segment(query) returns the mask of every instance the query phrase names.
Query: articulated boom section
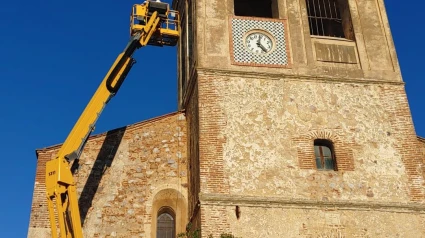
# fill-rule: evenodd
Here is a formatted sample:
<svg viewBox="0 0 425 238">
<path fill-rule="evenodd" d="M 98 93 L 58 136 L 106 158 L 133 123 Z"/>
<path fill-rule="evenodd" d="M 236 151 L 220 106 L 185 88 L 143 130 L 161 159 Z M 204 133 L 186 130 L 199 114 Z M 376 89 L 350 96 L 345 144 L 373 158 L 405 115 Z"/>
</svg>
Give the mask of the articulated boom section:
<svg viewBox="0 0 425 238">
<path fill-rule="evenodd" d="M 58 238 L 58 229 L 61 238 L 83 238 L 82 226 L 75 183 L 71 169 L 71 162 L 78 163 L 78 159 L 83 149 L 88 138 L 95 128 L 95 124 L 104 108 L 111 98 L 115 96 L 135 62 L 132 56 L 136 50 L 147 45 L 162 46 L 172 46 L 176 45 L 179 37 L 179 23 L 178 12 L 170 10 L 167 3 L 149 1 L 142 4 L 134 5 L 131 17 L 131 37 L 129 43 L 122 53 L 120 53 L 68 136 L 55 158 L 46 163 L 46 194 L 48 201 L 49 218 L 52 231 L 52 238 Z"/>
</svg>

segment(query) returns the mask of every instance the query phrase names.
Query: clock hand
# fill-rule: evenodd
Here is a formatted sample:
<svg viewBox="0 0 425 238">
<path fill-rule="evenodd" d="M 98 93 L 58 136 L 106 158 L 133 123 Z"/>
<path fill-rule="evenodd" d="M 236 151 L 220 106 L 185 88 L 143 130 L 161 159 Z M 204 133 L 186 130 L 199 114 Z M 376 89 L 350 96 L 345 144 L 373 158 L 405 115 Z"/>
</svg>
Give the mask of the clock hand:
<svg viewBox="0 0 425 238">
<path fill-rule="evenodd" d="M 259 42 L 257 42 L 257 46 L 261 48 L 266 54 L 267 50 L 260 42 Z"/>
<path fill-rule="evenodd" d="M 257 46 L 261 48 L 266 54 L 267 52 L 267 50 L 261 43 L 262 36 L 260 34 L 258 41 L 257 42 Z"/>
</svg>

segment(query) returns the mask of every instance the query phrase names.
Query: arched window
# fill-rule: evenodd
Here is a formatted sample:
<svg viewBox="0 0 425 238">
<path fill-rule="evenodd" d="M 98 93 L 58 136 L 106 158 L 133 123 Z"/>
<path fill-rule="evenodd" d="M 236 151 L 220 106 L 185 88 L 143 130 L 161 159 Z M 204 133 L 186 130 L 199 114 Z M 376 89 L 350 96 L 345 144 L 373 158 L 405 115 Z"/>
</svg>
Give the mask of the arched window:
<svg viewBox="0 0 425 238">
<path fill-rule="evenodd" d="M 316 139 L 314 142 L 314 150 L 315 154 L 316 164 L 318 170 L 336 170 L 335 154 L 334 153 L 333 143 L 331 141 L 322 139 Z"/>
<path fill-rule="evenodd" d="M 175 214 L 173 210 L 171 208 L 167 207 L 163 207 L 158 211 L 157 220 L 157 227 L 156 238 L 175 238 Z"/>
</svg>

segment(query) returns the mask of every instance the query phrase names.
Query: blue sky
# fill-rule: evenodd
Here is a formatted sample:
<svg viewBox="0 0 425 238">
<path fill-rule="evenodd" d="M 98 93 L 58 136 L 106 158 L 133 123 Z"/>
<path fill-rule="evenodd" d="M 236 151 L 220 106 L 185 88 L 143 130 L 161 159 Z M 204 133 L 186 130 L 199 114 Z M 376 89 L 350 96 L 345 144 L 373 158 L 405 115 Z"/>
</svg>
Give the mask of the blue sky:
<svg viewBox="0 0 425 238">
<path fill-rule="evenodd" d="M 129 13 L 134 2 L 129 0 L 111 1 L 87 1 L 77 0 L 69 2 L 48 0 L 42 1 L 18 0 L 14 1 L 3 1 L 0 10 L 0 27 L 2 34 L 0 38 L 0 66 L 2 90 L 0 96 L 0 122 L 4 126 L 0 138 L 3 168 L 0 178 L 3 183 L 0 199 L 0 237 L 26 237 L 32 198 L 36 162 L 35 149 L 59 143 L 64 140 L 118 53 L 122 51 L 128 40 Z M 118 94 L 108 105 L 97 124 L 96 132 L 101 132 L 171 112 L 177 110 L 176 48 L 145 47 L 134 54 L 138 62 L 134 67 Z M 425 36 L 424 31 L 415 29 L 422 26 L 422 10 L 425 6 L 425 2 L 417 1 L 414 8 L 395 0 L 387 0 L 386 4 L 391 26 L 416 128 L 418 135 L 425 136 L 424 87 L 424 62 L 422 58 L 425 52 L 422 40 Z"/>
</svg>

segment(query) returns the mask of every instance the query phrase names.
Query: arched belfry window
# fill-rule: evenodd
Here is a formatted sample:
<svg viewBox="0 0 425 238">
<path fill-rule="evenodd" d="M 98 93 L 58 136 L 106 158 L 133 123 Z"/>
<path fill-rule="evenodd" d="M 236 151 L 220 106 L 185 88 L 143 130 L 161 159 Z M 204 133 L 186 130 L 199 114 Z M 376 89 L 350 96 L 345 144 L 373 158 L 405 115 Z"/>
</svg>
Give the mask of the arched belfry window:
<svg viewBox="0 0 425 238">
<path fill-rule="evenodd" d="M 336 166 L 334 149 L 333 144 L 330 140 L 320 139 L 316 139 L 314 142 L 314 150 L 315 154 L 316 164 L 318 170 L 336 170 Z"/>
<path fill-rule="evenodd" d="M 167 207 L 163 207 L 158 211 L 157 220 L 157 227 L 156 238 L 175 238 L 176 228 L 175 230 L 176 225 L 175 218 L 176 217 L 174 212 L 171 208 Z"/>
</svg>

